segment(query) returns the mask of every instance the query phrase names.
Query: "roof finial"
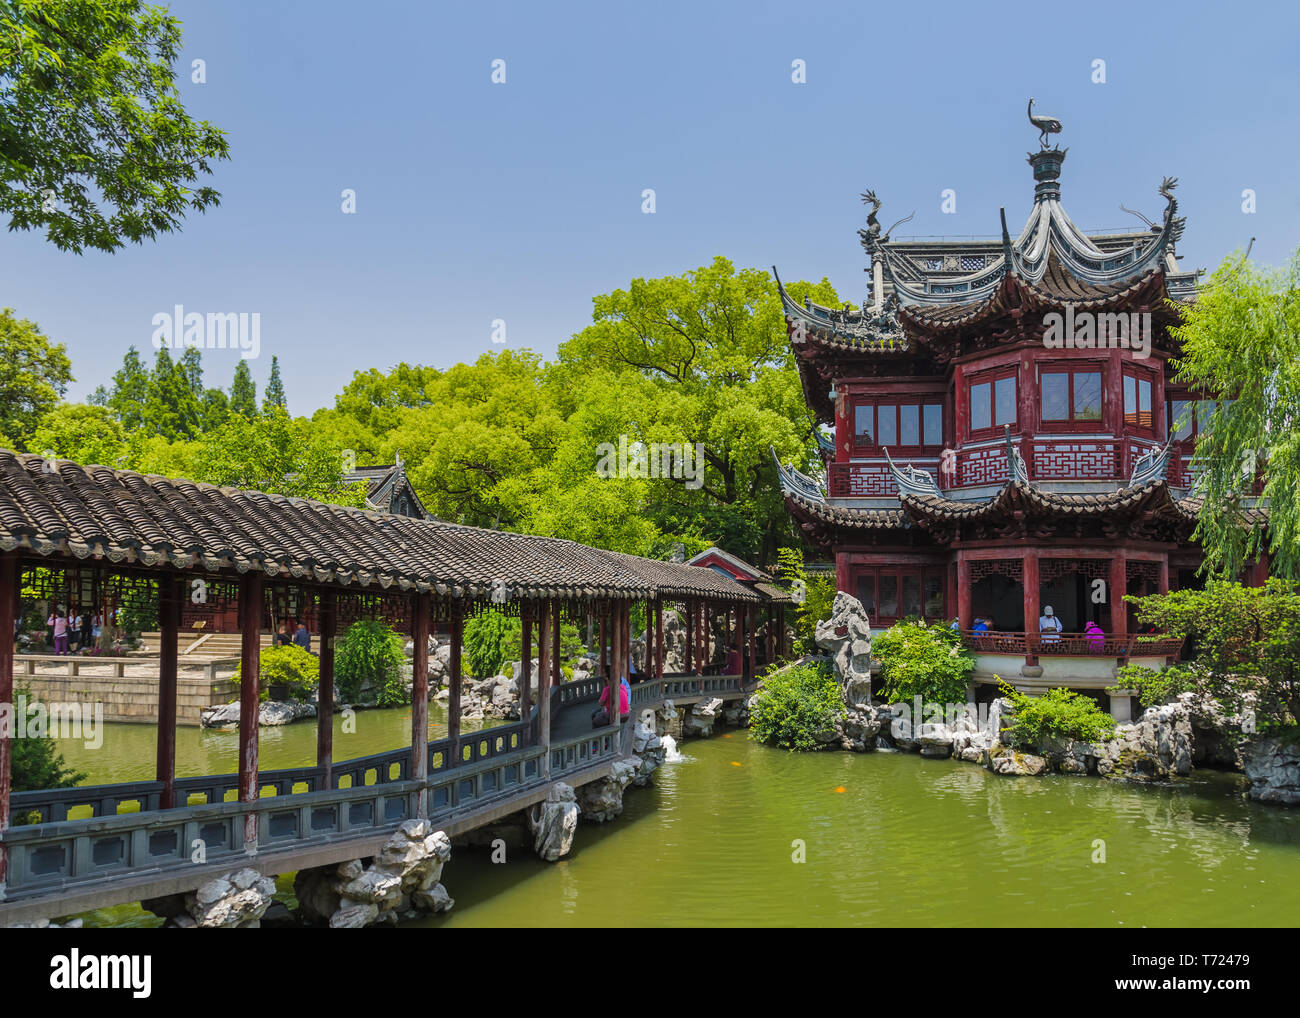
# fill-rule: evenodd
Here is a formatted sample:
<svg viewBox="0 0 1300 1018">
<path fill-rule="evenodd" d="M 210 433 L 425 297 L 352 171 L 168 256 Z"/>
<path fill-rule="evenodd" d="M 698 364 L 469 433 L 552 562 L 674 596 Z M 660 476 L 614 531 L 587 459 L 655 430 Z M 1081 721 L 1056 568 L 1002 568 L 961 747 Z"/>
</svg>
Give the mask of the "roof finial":
<svg viewBox="0 0 1300 1018">
<path fill-rule="evenodd" d="M 1000 213 L 1002 236 L 1003 253 L 1008 273 L 1014 273 L 1014 265 L 1012 255 L 1012 247 L 1006 220 L 1005 207 L 1000 207 Z"/>
</svg>

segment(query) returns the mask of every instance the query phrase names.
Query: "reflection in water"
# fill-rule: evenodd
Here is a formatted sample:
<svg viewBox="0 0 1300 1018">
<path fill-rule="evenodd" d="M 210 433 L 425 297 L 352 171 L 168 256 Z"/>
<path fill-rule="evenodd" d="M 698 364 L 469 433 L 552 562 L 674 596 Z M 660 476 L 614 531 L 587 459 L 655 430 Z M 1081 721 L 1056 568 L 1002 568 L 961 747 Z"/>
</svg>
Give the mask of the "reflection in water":
<svg viewBox="0 0 1300 1018">
<path fill-rule="evenodd" d="M 1300 911 L 1300 813 L 1246 802 L 1238 776 L 1203 771 L 1173 786 L 1146 786 L 1081 777 L 1001 778 L 967 762 L 925 760 L 913 754 L 793 754 L 752 744 L 739 731 L 730 739 L 694 740 L 685 756 L 668 744 L 679 763 L 656 772 L 656 787 L 628 790 L 623 815 L 610 824 L 580 824 L 572 854 L 557 864 L 542 863 L 529 850 L 512 848 L 505 864 L 492 864 L 489 850 L 455 849 L 443 880 L 456 903 L 452 912 L 410 926 L 902 925 L 971 927 L 1148 926 L 1293 926 Z M 149 778 L 152 772 L 154 728 L 112 725 L 98 753 L 69 742 L 61 747 L 71 763 L 98 781 Z M 355 735 L 335 734 L 336 756 L 356 756 L 404 746 L 409 739 L 409 709 L 357 713 Z M 235 734 L 183 729 L 178 740 L 178 772 L 184 775 L 234 770 Z M 267 768 L 311 764 L 315 750 L 314 725 L 263 730 L 262 765 Z M 158 921 L 131 905 L 94 914 L 99 924 L 155 925 Z M 445 716 L 441 704 L 431 704 L 431 735 L 440 734 Z M 804 843 L 806 863 L 791 861 L 796 841 Z"/>
</svg>

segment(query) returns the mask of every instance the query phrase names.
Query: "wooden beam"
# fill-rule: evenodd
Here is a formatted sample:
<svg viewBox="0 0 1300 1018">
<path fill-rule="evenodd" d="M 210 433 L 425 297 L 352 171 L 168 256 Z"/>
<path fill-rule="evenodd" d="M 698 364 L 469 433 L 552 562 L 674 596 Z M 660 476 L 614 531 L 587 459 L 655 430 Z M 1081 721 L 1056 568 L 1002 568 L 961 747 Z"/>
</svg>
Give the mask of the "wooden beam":
<svg viewBox="0 0 1300 1018">
<path fill-rule="evenodd" d="M 182 599 L 185 589 L 185 581 L 180 578 L 168 576 L 159 580 L 158 612 L 160 632 L 158 712 L 158 726 L 156 736 L 156 780 L 162 783 L 159 808 L 170 809 L 175 807 L 175 756 L 177 711 L 178 633 Z"/>
<path fill-rule="evenodd" d="M 335 645 L 337 618 L 337 593 L 332 587 L 323 588 L 320 595 L 319 640 L 319 680 L 317 702 L 317 766 L 323 769 L 322 790 L 332 790 L 332 724 L 334 704 L 335 676 Z"/>
<path fill-rule="evenodd" d="M 428 774 L 428 644 L 431 595 L 427 592 L 414 594 L 412 627 L 413 647 L 412 664 L 413 668 L 411 750 L 410 775 L 412 780 L 424 781 Z M 422 789 L 417 796 L 417 818 L 423 818 L 428 816 L 428 789 Z"/>
<path fill-rule="evenodd" d="M 694 602 L 686 599 L 681 606 L 683 627 L 685 631 L 685 638 L 684 670 L 686 674 L 691 674 L 693 670 L 694 645 L 695 641 L 695 627 Z"/>
<path fill-rule="evenodd" d="M 1040 564 L 1038 550 L 1026 550 L 1022 559 L 1022 591 L 1024 622 L 1024 633 L 1029 634 L 1037 634 L 1040 614 Z M 1037 655 L 1026 655 L 1026 665 L 1037 666 Z M 970 628 L 963 622 L 963 628 Z"/>
<path fill-rule="evenodd" d="M 462 682 L 461 667 L 463 635 L 463 620 L 462 607 L 460 601 L 453 601 L 450 613 L 450 648 L 448 714 L 448 757 L 443 766 L 451 767 L 460 763 L 461 691 Z"/>
<path fill-rule="evenodd" d="M 250 572 L 241 577 L 239 601 L 241 640 L 241 660 L 238 793 L 239 801 L 245 803 L 256 802 L 259 797 L 259 730 L 260 642 L 263 613 L 263 581 L 260 573 Z M 255 855 L 257 844 L 257 815 L 251 812 L 246 817 L 244 834 L 245 852 Z"/>
<path fill-rule="evenodd" d="M 1124 548 L 1118 548 L 1113 554 L 1110 564 L 1109 592 L 1110 614 L 1110 635 L 1119 638 L 1127 635 L 1127 606 L 1123 599 L 1127 589 L 1127 557 Z"/>
<path fill-rule="evenodd" d="M 18 706 L 14 703 L 14 626 L 17 604 L 20 593 L 18 563 L 14 557 L 2 557 L 0 561 L 0 706 L 7 705 L 15 712 Z M 10 725 L 0 726 L 0 832 L 6 831 L 10 823 L 10 806 L 13 732 Z M 0 841 L 0 901 L 4 898 L 5 879 L 7 858 L 5 845 Z"/>
</svg>

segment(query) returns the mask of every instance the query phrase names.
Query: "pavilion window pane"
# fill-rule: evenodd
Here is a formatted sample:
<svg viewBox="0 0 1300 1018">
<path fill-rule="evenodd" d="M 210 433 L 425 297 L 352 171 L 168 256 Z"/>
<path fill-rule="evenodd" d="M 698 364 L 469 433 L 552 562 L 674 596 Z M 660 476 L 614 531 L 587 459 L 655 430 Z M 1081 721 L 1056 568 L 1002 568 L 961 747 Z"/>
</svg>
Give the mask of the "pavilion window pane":
<svg viewBox="0 0 1300 1018">
<path fill-rule="evenodd" d="M 1074 373 L 1074 420 L 1100 420 L 1102 415 L 1101 373 L 1083 373 Z"/>
<path fill-rule="evenodd" d="M 870 443 L 874 429 L 874 406 L 868 405 L 855 407 L 855 435 L 866 442 Z"/>
<path fill-rule="evenodd" d="M 995 406 L 996 412 L 995 423 L 998 427 L 1007 424 L 1014 425 L 1017 420 L 1016 393 L 1016 382 L 1014 376 L 995 380 Z"/>
<path fill-rule="evenodd" d="M 920 616 L 922 608 L 921 595 L 921 577 L 917 574 L 904 574 L 901 578 L 902 593 L 901 616 Z"/>
<path fill-rule="evenodd" d="M 992 427 L 991 404 L 991 387 L 989 383 L 981 383 L 976 385 L 972 385 L 970 391 L 970 424 L 972 430 L 980 430 Z"/>
<path fill-rule="evenodd" d="M 1152 401 L 1152 386 L 1150 381 L 1144 379 L 1138 381 L 1138 402 L 1139 426 L 1148 429 L 1153 428 Z"/>
<path fill-rule="evenodd" d="M 1196 402 L 1195 408 L 1196 426 L 1196 430 L 1198 434 L 1203 434 L 1210 429 L 1214 409 L 1214 405 L 1212 401 L 1201 400 Z"/>
<path fill-rule="evenodd" d="M 920 407 L 916 405 L 903 405 L 899 407 L 900 420 L 899 443 L 903 446 L 918 446 L 920 442 Z"/>
<path fill-rule="evenodd" d="M 1043 373 L 1041 380 L 1041 397 L 1042 417 L 1043 421 L 1061 421 L 1069 419 L 1069 373 Z"/>
<path fill-rule="evenodd" d="M 1138 422 L 1138 416 L 1136 386 L 1137 380 L 1132 376 L 1125 374 L 1123 378 L 1124 422 L 1126 426 L 1136 426 Z"/>
<path fill-rule="evenodd" d="M 1182 400 L 1176 400 L 1170 404 L 1170 431 L 1174 438 L 1180 441 L 1190 438 L 1192 431 L 1192 415 L 1189 409 L 1190 401 Z"/>
<path fill-rule="evenodd" d="M 877 444 L 881 446 L 893 446 L 897 444 L 898 434 L 897 407 L 893 405 L 882 405 L 878 405 L 877 422 Z"/>
<path fill-rule="evenodd" d="M 939 619 L 943 617 L 944 611 L 943 581 L 940 575 L 927 571 L 924 580 L 924 616 L 928 619 Z"/>
<path fill-rule="evenodd" d="M 924 446 L 939 446 L 943 444 L 942 405 L 925 405 L 923 414 L 924 426 Z"/>
<path fill-rule="evenodd" d="M 898 618 L 898 577 L 894 575 L 880 575 L 878 582 L 878 592 L 879 596 L 878 615 L 882 618 Z"/>
<path fill-rule="evenodd" d="M 858 576 L 857 585 L 857 593 L 858 599 L 863 606 L 869 619 L 875 616 L 875 579 L 874 574 L 869 573 Z"/>
</svg>

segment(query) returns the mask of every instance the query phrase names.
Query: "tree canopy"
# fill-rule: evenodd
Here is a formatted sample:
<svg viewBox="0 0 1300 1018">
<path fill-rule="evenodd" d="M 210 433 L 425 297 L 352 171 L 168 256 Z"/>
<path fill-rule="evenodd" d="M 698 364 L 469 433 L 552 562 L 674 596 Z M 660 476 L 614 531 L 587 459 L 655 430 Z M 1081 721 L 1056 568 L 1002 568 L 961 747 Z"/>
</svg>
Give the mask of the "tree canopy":
<svg viewBox="0 0 1300 1018">
<path fill-rule="evenodd" d="M 181 24 L 163 9 L 135 0 L 0 0 L 0 213 L 8 214 L 10 230 L 42 230 L 59 249 L 80 253 L 89 248 L 109 252 L 178 229 L 188 211 L 201 212 L 219 203 L 219 192 L 196 182 L 211 171 L 213 162 L 228 158 L 228 143 L 219 128 L 191 118 L 179 101 L 172 67 L 181 48 Z"/>
<path fill-rule="evenodd" d="M 1254 266 L 1241 255 L 1230 257 L 1214 272 L 1174 333 L 1182 343 L 1176 377 L 1216 405 L 1196 444 L 1192 471 L 1199 473 L 1198 492 L 1204 499 L 1195 536 L 1204 549 L 1207 568 L 1215 574 L 1232 578 L 1261 550 L 1269 552 L 1271 572 L 1295 582 L 1300 580 L 1300 253 L 1298 249 L 1286 267 L 1274 271 Z M 1263 494 L 1268 500 L 1268 531 L 1246 511 L 1259 472 L 1264 476 Z"/>
</svg>

